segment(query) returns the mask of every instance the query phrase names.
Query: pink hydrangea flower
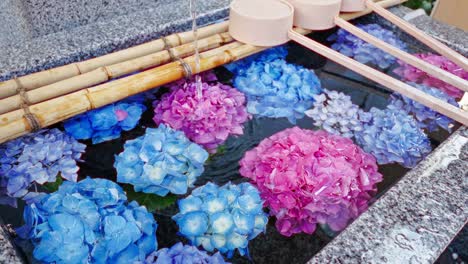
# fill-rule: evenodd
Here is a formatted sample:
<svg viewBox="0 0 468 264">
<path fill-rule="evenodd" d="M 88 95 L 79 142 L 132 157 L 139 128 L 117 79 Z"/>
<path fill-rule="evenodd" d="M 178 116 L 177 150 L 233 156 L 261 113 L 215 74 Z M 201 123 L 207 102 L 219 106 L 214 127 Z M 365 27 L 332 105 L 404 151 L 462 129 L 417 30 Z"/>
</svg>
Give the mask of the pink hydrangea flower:
<svg viewBox="0 0 468 264">
<path fill-rule="evenodd" d="M 190 140 L 203 146 L 210 152 L 214 153 L 219 145 L 224 143 L 229 135 L 243 135 L 243 123 L 247 121 L 250 117 L 246 110 L 245 103 L 245 96 L 240 92 L 230 86 L 218 83 L 214 84 L 202 83 L 202 97 L 198 99 L 196 89 L 196 84 L 193 82 L 186 83 L 182 86 L 178 86 L 179 82 L 171 86 L 171 91 L 163 96 L 159 102 L 155 102 L 155 115 L 153 119 L 158 125 L 164 123 L 172 127 L 173 129 L 183 131 Z"/>
<path fill-rule="evenodd" d="M 423 71 L 401 61 L 397 62 L 401 65 L 393 71 L 406 81 L 418 83 L 423 84 L 430 87 L 437 88 L 443 91 L 453 98 L 458 99 L 463 96 L 463 91 L 432 76 Z M 419 58 L 442 69 L 460 77 L 468 81 L 468 72 L 464 70 L 460 67 L 446 58 L 445 57 L 429 53 L 430 54 L 419 54 L 412 54 Z"/>
<path fill-rule="evenodd" d="M 382 175 L 378 172 L 375 158 L 371 155 L 366 153 L 349 139 L 323 131 L 313 131 L 294 127 L 280 132 L 264 140 L 255 148 L 247 152 L 240 162 L 240 172 L 242 176 L 250 178 L 258 188 L 271 214 L 277 216 L 276 227 L 281 234 L 288 236 L 303 232 L 310 234 L 314 232 L 317 224 L 328 224 L 330 228 L 337 231 L 343 229 L 350 219 L 354 219 L 367 208 L 368 201 L 376 191 L 376 184 L 382 180 Z"/>
</svg>

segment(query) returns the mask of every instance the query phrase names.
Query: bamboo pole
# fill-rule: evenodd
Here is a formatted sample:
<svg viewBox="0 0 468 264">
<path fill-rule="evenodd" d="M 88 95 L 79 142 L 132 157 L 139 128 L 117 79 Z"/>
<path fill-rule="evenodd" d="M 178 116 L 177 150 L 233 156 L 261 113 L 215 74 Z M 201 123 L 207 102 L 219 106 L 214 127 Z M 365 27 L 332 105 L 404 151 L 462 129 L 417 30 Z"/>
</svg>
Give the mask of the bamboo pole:
<svg viewBox="0 0 468 264">
<path fill-rule="evenodd" d="M 30 111 L 36 116 L 41 127 L 46 127 L 87 111 L 93 109 L 116 102 L 125 98 L 177 80 L 184 77 L 184 71 L 181 62 L 173 62 L 168 64 L 127 77 L 110 82 L 40 103 L 31 106 Z M 197 73 L 209 70 L 233 61 L 241 59 L 267 49 L 265 48 L 244 44 L 231 49 L 225 50 L 223 46 L 217 49 L 222 50 L 220 53 L 209 51 L 212 56 L 200 58 L 200 64 L 199 71 L 197 71 L 193 57 L 183 60 L 188 63 L 193 73 Z M 0 143 L 13 139 L 28 133 L 32 129 L 25 117 L 20 116 L 20 118 L 4 124 L 0 126 Z M 372 12 L 368 9 L 361 12 L 344 14 L 342 17 L 348 20 L 356 18 Z M 387 7 L 394 5 L 394 0 L 384 0 L 377 4 Z M 299 34 L 307 34 L 312 32 L 308 30 L 296 29 Z M 1 115 L 0 120 L 4 120 L 5 115 Z M 237 41 L 231 44 L 239 44 Z"/>
<path fill-rule="evenodd" d="M 166 42 L 170 47 L 174 47 L 194 41 L 194 36 L 192 31 L 187 31 L 170 35 L 164 38 L 159 39 L 126 49 L 84 61 L 75 63 L 23 76 L 16 79 L 0 82 L 0 99 L 8 97 L 17 94 L 17 90 L 21 86 L 28 91 L 41 87 L 97 69 L 101 67 L 114 64 L 151 54 L 166 49 Z M 198 38 L 205 38 L 212 35 L 226 32 L 228 28 L 228 22 L 222 22 L 222 23 L 211 25 L 198 29 Z"/>
<path fill-rule="evenodd" d="M 171 61 L 171 53 L 177 58 L 183 58 L 195 54 L 195 44 L 192 42 L 180 46 L 158 52 L 138 58 L 108 66 L 104 66 L 83 74 L 79 75 L 45 86 L 26 92 L 26 96 L 29 104 L 34 104 L 99 84 L 109 80 L 139 71 L 167 63 Z M 198 40 L 198 50 L 203 51 L 212 49 L 233 41 L 232 37 L 227 33 L 222 33 Z M 0 100 L 0 115 L 21 108 L 22 100 L 21 96 L 18 94 Z"/>
</svg>

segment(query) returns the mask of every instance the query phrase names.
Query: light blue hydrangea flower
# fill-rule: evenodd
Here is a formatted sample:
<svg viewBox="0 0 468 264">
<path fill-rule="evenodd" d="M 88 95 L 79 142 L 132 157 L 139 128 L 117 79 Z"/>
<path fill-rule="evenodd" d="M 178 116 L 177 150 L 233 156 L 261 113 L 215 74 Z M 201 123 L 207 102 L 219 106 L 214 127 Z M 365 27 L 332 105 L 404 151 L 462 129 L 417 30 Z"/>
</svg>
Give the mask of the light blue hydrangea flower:
<svg viewBox="0 0 468 264">
<path fill-rule="evenodd" d="M 377 66 L 382 69 L 386 69 L 396 62 L 396 58 L 382 50 L 374 46 L 351 34 L 343 29 L 339 29 L 336 34 L 334 34 L 327 39 L 334 42 L 331 47 L 336 50 L 345 55 L 353 58 L 362 63 L 369 63 Z M 407 45 L 399 39 L 394 32 L 386 29 L 377 24 L 369 24 L 365 25 L 359 24 L 357 27 L 375 37 L 380 39 L 389 44 L 403 51 L 407 51 Z"/>
<path fill-rule="evenodd" d="M 247 99 L 247 109 L 249 113 L 272 118 L 277 118 L 286 117 L 290 122 L 294 124 L 296 120 L 304 117 L 304 112 L 311 107 L 314 101 L 313 96 L 321 92 L 321 85 L 319 80 L 313 71 L 301 67 L 286 63 L 282 58 L 267 62 L 261 61 L 254 61 L 249 68 L 242 74 L 237 75 L 234 81 L 234 86 L 246 95 Z"/>
<path fill-rule="evenodd" d="M 22 239 L 30 239 L 35 247 L 33 253 L 35 258 L 44 263 L 120 263 L 124 264 L 144 261 L 146 256 L 157 249 L 156 232 L 157 225 L 152 214 L 148 213 L 145 207 L 141 207 L 135 202 L 127 203 L 127 199 L 121 187 L 109 180 L 88 178 L 77 183 L 71 182 L 64 182 L 57 192 L 45 195 L 38 201 L 27 206 L 24 211 L 25 225 L 16 230 Z"/>
<path fill-rule="evenodd" d="M 204 251 L 200 250 L 194 246 L 184 245 L 180 242 L 169 248 L 164 248 L 157 251 L 153 253 L 146 258 L 145 264 L 210 264 L 230 264 L 227 262 L 225 262 L 223 258 L 219 252 L 211 256 Z"/>
<path fill-rule="evenodd" d="M 134 128 L 138 123 L 143 113 L 146 109 L 142 102 L 142 95 L 132 97 L 124 101 L 113 104 L 96 109 L 77 116 L 64 122 L 64 127 L 67 133 L 71 135 L 76 139 L 81 140 L 92 139 L 93 144 L 96 144 L 115 139 L 120 137 L 122 131 L 128 131 Z"/>
<path fill-rule="evenodd" d="M 28 192 L 34 183 L 41 184 L 49 182 L 55 182 L 58 175 L 70 181 L 76 181 L 78 169 L 77 162 L 85 150 L 86 145 L 80 143 L 72 137 L 57 129 L 52 129 L 48 130 L 44 130 L 24 136 L 0 145 L 0 204 L 8 204 L 16 207 L 16 198 L 20 198 L 31 199 L 34 194 Z"/>
<path fill-rule="evenodd" d="M 363 130 L 362 122 L 369 122 L 370 115 L 362 110 L 356 105 L 352 103 L 350 96 L 340 92 L 324 89 L 323 93 L 319 95 L 314 95 L 315 101 L 311 109 L 306 111 L 305 114 L 309 117 L 314 120 L 314 125 L 321 128 L 330 133 L 340 135 L 348 138 L 352 138 L 356 132 L 359 132 Z"/>
<path fill-rule="evenodd" d="M 428 137 L 418 125 L 415 119 L 404 111 L 390 104 L 386 109 L 382 110 L 373 107 L 370 111 L 372 117 L 369 122 L 364 124 L 364 129 L 360 132 L 355 134 L 356 141 L 365 151 L 375 156 L 376 159 L 379 164 L 398 163 L 409 168 L 413 167 L 428 154 L 431 152 L 431 145 Z"/>
<path fill-rule="evenodd" d="M 288 49 L 284 46 L 280 46 L 271 48 L 259 53 L 255 54 L 243 59 L 229 64 L 224 66 L 226 68 L 234 74 L 239 75 L 245 74 L 245 71 L 255 62 L 267 62 L 272 61 L 278 59 L 285 59 L 288 54 Z"/>
<path fill-rule="evenodd" d="M 248 242 L 253 239 L 261 233 L 265 231 L 268 220 L 267 214 L 262 211 L 263 202 L 257 189 L 249 183 L 243 183 L 236 185 L 229 183 L 221 187 L 211 183 L 207 184 L 194 190 L 191 195 L 184 199 L 178 201 L 179 209 L 179 213 L 173 217 L 179 227 L 179 233 L 189 239 L 194 246 L 201 246 L 206 250 L 210 252 L 216 249 L 222 253 L 226 253 L 230 259 L 237 248 L 241 255 L 248 255 Z"/>
<path fill-rule="evenodd" d="M 418 122 L 421 128 L 426 129 L 431 132 L 436 130 L 440 128 L 444 129 L 450 132 L 451 130 L 449 125 L 455 123 L 452 119 L 441 114 L 421 104 L 406 97 L 402 96 L 398 94 L 393 94 L 392 98 L 390 103 L 394 105 L 397 108 L 402 109 L 408 113 L 413 115 Z M 458 104 L 455 99 L 439 89 L 433 88 L 427 86 L 414 83 L 408 83 L 412 86 L 424 92 L 442 100 L 454 106 L 458 107 Z"/>
<path fill-rule="evenodd" d="M 136 192 L 140 191 L 165 196 L 169 193 L 177 194 L 181 195 L 186 193 L 189 187 L 193 187 L 196 178 L 202 174 L 204 170 L 204 164 L 208 157 L 208 152 L 198 145 L 190 141 L 182 132 L 174 130 L 166 125 L 162 124 L 156 129 L 148 128 L 143 136 L 136 139 L 127 141 L 124 146 L 124 151 L 117 156 L 114 165 L 117 171 L 117 182 L 132 184 Z"/>
</svg>

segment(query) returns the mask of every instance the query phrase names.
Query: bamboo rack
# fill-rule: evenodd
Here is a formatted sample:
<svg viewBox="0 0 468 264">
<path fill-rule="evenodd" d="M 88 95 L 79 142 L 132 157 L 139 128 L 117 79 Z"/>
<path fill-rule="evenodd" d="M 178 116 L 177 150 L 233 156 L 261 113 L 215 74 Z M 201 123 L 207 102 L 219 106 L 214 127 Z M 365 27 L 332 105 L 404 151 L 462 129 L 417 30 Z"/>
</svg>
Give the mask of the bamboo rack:
<svg viewBox="0 0 468 264">
<path fill-rule="evenodd" d="M 171 47 L 174 47 L 194 41 L 194 36 L 192 31 L 186 31 L 188 32 L 176 33 L 163 38 L 148 42 L 143 44 L 119 51 L 102 56 L 80 62 L 70 64 L 31 74 L 3 82 L 0 82 L 0 99 L 15 95 L 21 86 L 27 91 L 44 86 L 85 73 L 89 72 L 98 68 L 126 61 L 158 52 Z M 228 26 L 228 22 L 216 24 L 198 29 L 198 38 L 202 39 L 217 34 L 227 32 Z"/>
<path fill-rule="evenodd" d="M 30 106 L 30 111 L 36 116 L 42 128 L 62 121 L 74 116 L 99 107 L 119 101 L 125 98 L 177 80 L 184 77 L 184 69 L 181 62 L 174 62 L 136 74 L 131 76 L 86 89 Z M 202 53 L 199 70 L 196 69 L 193 56 L 183 60 L 191 67 L 192 73 L 197 73 L 209 70 L 214 68 L 246 57 L 266 49 L 267 48 L 258 47 L 237 42 L 236 42 Z M 24 113 L 22 109 L 0 116 L 0 143 L 4 142 L 28 133 L 32 128 L 27 119 L 23 115 Z M 371 13 L 370 9 L 365 11 L 354 13 L 342 14 L 341 17 L 346 20 L 350 20 Z M 393 0 L 385 0 L 377 3 L 381 6 L 386 8 L 395 5 Z M 308 30 L 296 29 L 297 32 L 303 35 L 312 32 Z"/>
</svg>

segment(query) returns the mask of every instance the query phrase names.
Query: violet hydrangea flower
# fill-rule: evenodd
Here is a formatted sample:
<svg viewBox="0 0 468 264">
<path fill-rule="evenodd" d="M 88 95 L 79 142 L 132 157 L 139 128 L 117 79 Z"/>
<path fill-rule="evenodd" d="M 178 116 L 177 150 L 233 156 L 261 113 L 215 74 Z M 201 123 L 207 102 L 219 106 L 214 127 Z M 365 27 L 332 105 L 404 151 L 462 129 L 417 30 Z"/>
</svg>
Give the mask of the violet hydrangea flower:
<svg viewBox="0 0 468 264">
<path fill-rule="evenodd" d="M 142 114 L 146 109 L 146 108 L 140 100 L 141 97 L 133 97 L 139 100 L 133 100 L 131 99 L 102 107 L 77 116 L 64 122 L 64 127 L 67 133 L 80 140 L 92 139 L 93 144 L 96 144 L 115 139 L 120 137 L 122 131 L 128 131 L 134 128 L 138 123 Z"/>
<path fill-rule="evenodd" d="M 461 98 L 464 92 L 455 87 L 442 81 L 435 77 L 402 61 L 397 61 L 401 65 L 393 71 L 406 81 L 418 83 L 423 84 L 427 86 L 439 89 L 446 93 L 450 96 L 456 99 Z M 464 70 L 460 67 L 446 58 L 445 57 L 429 53 L 430 54 L 411 54 L 421 59 L 446 71 L 458 76 L 463 79 L 468 80 L 468 71 Z"/>
<path fill-rule="evenodd" d="M 390 104 L 394 104 L 395 108 L 402 109 L 408 113 L 408 114 L 412 114 L 417 121 L 420 127 L 429 131 L 434 131 L 440 128 L 444 129 L 451 132 L 450 125 L 455 122 L 450 118 L 417 102 L 412 100 L 407 97 L 397 94 L 393 94 Z M 459 106 L 455 99 L 450 96 L 442 91 L 438 89 L 425 86 L 413 83 L 410 83 L 410 85 L 419 89 L 423 91 L 427 94 L 429 94 L 446 102 L 457 107 Z"/>
<path fill-rule="evenodd" d="M 272 61 L 278 59 L 285 59 L 288 54 L 288 49 L 284 46 L 277 46 L 279 47 L 274 47 L 266 50 L 262 52 L 255 54 L 241 60 L 228 64 L 224 66 L 226 68 L 234 74 L 236 75 L 240 75 L 244 74 L 247 69 L 255 62 L 267 62 Z"/>
<path fill-rule="evenodd" d="M 215 152 L 218 146 L 225 142 L 229 135 L 243 135 L 243 123 L 247 121 L 250 117 L 245 108 L 245 96 L 234 88 L 219 83 L 212 85 L 206 83 L 202 83 L 202 97 L 198 99 L 196 84 L 191 82 L 182 87 L 174 86 L 171 87 L 171 92 L 163 95 L 160 101 L 155 101 L 155 115 L 153 119 L 157 124 L 166 124 L 177 130 L 183 131 L 190 140 L 205 147 L 210 152 Z"/>
<path fill-rule="evenodd" d="M 55 182 L 58 175 L 70 181 L 76 181 L 78 168 L 77 163 L 80 159 L 81 155 L 85 150 L 86 146 L 65 133 L 57 129 L 52 129 L 48 130 L 43 130 L 13 140 L 0 145 L 0 204 L 8 204 L 16 207 L 16 198 L 23 198 L 28 194 L 29 190 L 34 183 L 41 184 L 49 182 Z"/>
<path fill-rule="evenodd" d="M 427 136 L 419 126 L 415 119 L 402 109 L 397 108 L 393 105 L 389 105 L 384 110 L 373 108 L 369 111 L 372 116 L 370 121 L 364 124 L 364 129 L 359 133 L 355 134 L 356 141 L 365 151 L 370 153 L 376 157 L 378 164 L 387 164 L 395 162 L 409 168 L 413 167 L 431 151 L 431 147 L 430 142 Z"/>
<path fill-rule="evenodd" d="M 35 247 L 33 253 L 35 258 L 44 263 L 133 263 L 137 261 L 144 261 L 145 257 L 157 248 L 156 233 L 157 225 L 152 214 L 148 213 L 145 207 L 140 206 L 135 202 L 127 203 L 127 199 L 121 187 L 109 180 L 88 178 L 77 183 L 71 182 L 64 182 L 57 192 L 46 195 L 37 202 L 27 205 L 24 211 L 25 225 L 16 230 L 22 239 L 30 239 Z"/>
<path fill-rule="evenodd" d="M 266 230 L 266 225 L 268 221 L 267 215 L 262 210 L 263 202 L 260 197 L 258 190 L 249 183 L 243 183 L 236 185 L 229 183 L 220 187 L 212 183 L 207 184 L 193 190 L 192 194 L 186 198 L 178 201 L 179 213 L 173 217 L 179 227 L 179 233 L 187 238 L 194 246 L 201 246 L 206 250 L 210 252 L 216 249 L 222 253 L 226 253 L 230 259 L 237 248 L 241 255 L 248 255 L 248 242 L 253 239 Z"/>
<path fill-rule="evenodd" d="M 369 63 L 375 65 L 382 69 L 386 69 L 396 62 L 396 58 L 382 50 L 369 43 L 368 43 L 343 29 L 339 29 L 336 34 L 334 34 L 327 39 L 334 42 L 331 47 L 334 49 L 347 56 L 353 58 L 362 63 Z M 401 50 L 406 51 L 407 47 L 405 43 L 400 40 L 393 32 L 384 28 L 377 24 L 368 24 L 366 25 L 358 24 L 357 27 L 375 37 Z"/>
<path fill-rule="evenodd" d="M 314 125 L 330 133 L 340 135 L 348 138 L 352 138 L 355 132 L 362 131 L 362 122 L 367 122 L 371 116 L 362 110 L 352 102 L 350 96 L 340 92 L 324 89 L 323 93 L 318 95 L 314 95 L 314 99 L 315 101 L 311 109 L 306 111 L 305 114 L 309 117 L 314 120 Z"/>
<path fill-rule="evenodd" d="M 169 193 L 180 194 L 185 194 L 204 170 L 203 166 L 208 157 L 208 153 L 200 146 L 192 142 L 181 132 L 161 124 L 157 129 L 147 128 L 145 135 L 135 139 L 127 141 L 124 146 L 124 151 L 117 156 L 114 165 L 117 171 L 117 182 L 132 184 L 137 192 L 153 193 L 161 196 L 165 196 Z"/>
<path fill-rule="evenodd" d="M 256 115 L 273 118 L 277 118 L 286 117 L 291 123 L 295 123 L 297 119 L 304 118 L 304 112 L 311 107 L 314 101 L 313 96 L 321 92 L 321 85 L 319 80 L 313 70 L 309 70 L 302 67 L 290 64 L 280 58 L 272 61 L 255 61 L 251 65 L 243 74 L 238 74 L 234 81 L 234 86 L 247 96 L 247 109 L 249 113 Z"/>
<path fill-rule="evenodd" d="M 369 200 L 376 190 L 376 184 L 382 180 L 382 176 L 378 171 L 377 165 L 374 157 L 366 153 L 349 139 L 322 131 L 314 131 L 293 127 L 275 134 L 269 138 L 264 139 L 256 148 L 246 152 L 244 157 L 240 162 L 240 172 L 242 176 L 250 178 L 259 190 L 266 206 L 270 209 L 270 214 L 276 216 L 276 227 L 281 234 L 287 236 L 302 232 L 312 234 L 315 230 L 317 224 L 327 224 L 333 230 L 337 231 L 345 228 L 349 220 L 355 218 L 366 209 Z"/>
<path fill-rule="evenodd" d="M 194 246 L 184 245 L 180 242 L 169 248 L 164 248 L 157 251 L 149 255 L 146 259 L 145 264 L 206 264 L 228 264 L 223 258 L 219 252 L 211 256 L 204 251 L 200 250 Z"/>
</svg>

